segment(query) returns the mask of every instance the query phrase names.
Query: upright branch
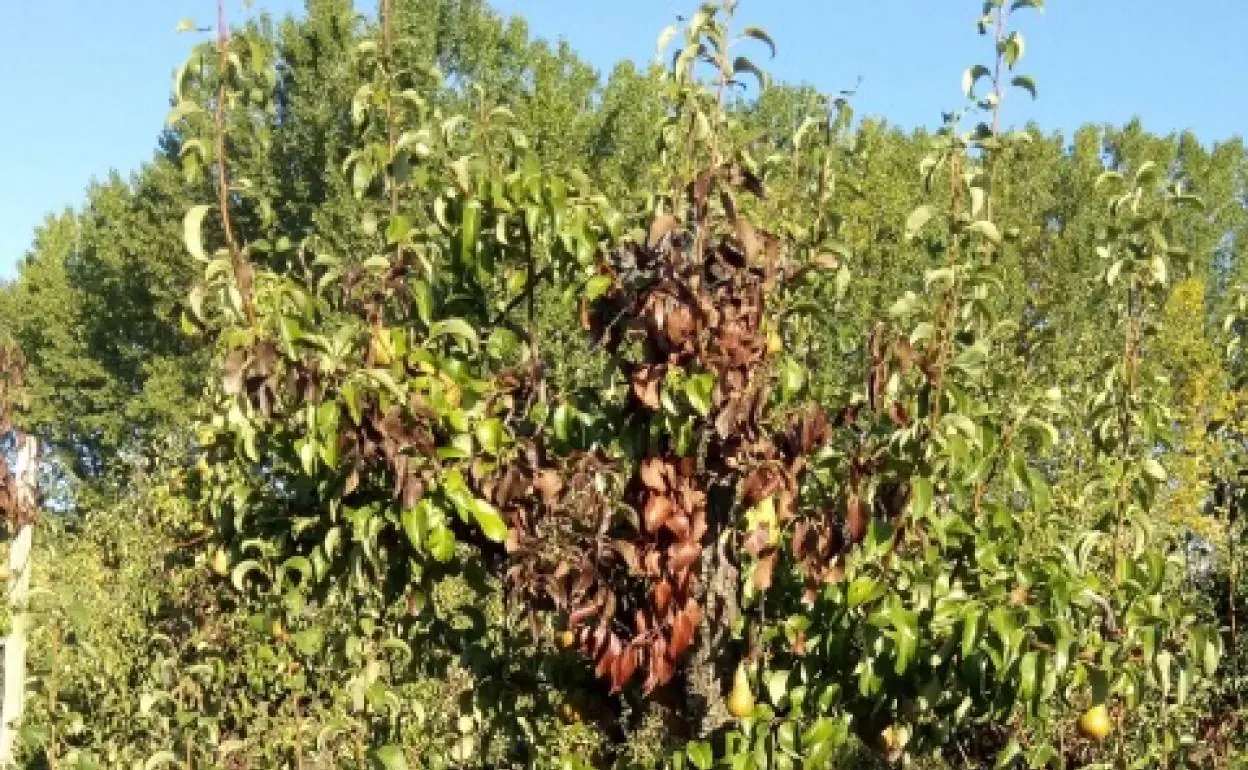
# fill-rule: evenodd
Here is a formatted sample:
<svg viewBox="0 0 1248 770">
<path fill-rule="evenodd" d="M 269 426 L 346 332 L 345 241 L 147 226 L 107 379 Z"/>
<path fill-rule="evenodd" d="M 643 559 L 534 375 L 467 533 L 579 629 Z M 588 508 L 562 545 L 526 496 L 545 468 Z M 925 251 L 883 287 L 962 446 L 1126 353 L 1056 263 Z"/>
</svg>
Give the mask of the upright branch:
<svg viewBox="0 0 1248 770">
<path fill-rule="evenodd" d="M 386 75 L 391 81 L 391 88 L 386 100 L 387 162 L 390 170 L 389 189 L 390 216 L 392 220 L 399 215 L 399 192 L 398 181 L 394 171 L 397 149 L 397 126 L 394 110 L 393 82 L 394 74 L 393 31 L 393 0 L 383 0 L 381 10 L 383 65 Z M 396 242 L 396 254 L 401 262 L 403 251 L 402 240 Z"/>
<path fill-rule="evenodd" d="M 245 254 L 239 245 L 234 231 L 230 213 L 229 186 L 227 167 L 226 132 L 226 108 L 228 96 L 227 82 L 230 63 L 228 50 L 229 36 L 224 0 L 217 1 L 218 84 L 214 117 L 214 133 L 217 173 L 216 183 L 218 202 L 226 242 L 248 325 L 255 325 L 256 316 L 252 292 L 252 270 Z"/>
</svg>

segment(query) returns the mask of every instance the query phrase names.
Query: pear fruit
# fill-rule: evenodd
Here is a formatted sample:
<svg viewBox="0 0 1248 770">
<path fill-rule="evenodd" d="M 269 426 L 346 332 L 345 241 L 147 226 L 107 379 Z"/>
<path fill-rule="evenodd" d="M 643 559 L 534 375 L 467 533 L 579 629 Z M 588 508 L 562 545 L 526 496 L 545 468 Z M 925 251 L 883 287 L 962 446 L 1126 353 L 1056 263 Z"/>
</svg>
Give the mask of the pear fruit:
<svg viewBox="0 0 1248 770">
<path fill-rule="evenodd" d="M 729 714 L 738 719 L 745 719 L 753 713 L 755 704 L 755 697 L 751 691 L 746 670 L 744 664 L 739 664 L 734 675 L 733 685 L 727 703 Z"/>
<path fill-rule="evenodd" d="M 575 634 L 568 628 L 557 633 L 555 639 L 557 646 L 563 650 L 570 650 L 575 644 Z"/>
<path fill-rule="evenodd" d="M 1111 731 L 1112 725 L 1108 711 L 1105 705 L 1099 703 L 1083 713 L 1078 720 L 1077 727 L 1080 734 L 1085 738 L 1098 742 L 1104 740 Z"/>
<path fill-rule="evenodd" d="M 215 574 L 221 577 L 224 577 L 229 574 L 229 557 L 227 552 L 223 549 L 218 548 L 213 555 L 212 564 L 212 569 Z"/>
</svg>

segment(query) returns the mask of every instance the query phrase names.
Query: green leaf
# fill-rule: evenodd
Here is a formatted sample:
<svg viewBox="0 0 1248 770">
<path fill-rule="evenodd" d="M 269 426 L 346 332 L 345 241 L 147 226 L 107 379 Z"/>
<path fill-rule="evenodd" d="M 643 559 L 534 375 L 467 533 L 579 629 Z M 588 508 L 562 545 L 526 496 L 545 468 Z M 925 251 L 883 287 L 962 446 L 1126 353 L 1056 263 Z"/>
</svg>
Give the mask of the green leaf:
<svg viewBox="0 0 1248 770">
<path fill-rule="evenodd" d="M 460 259 L 464 265 L 474 265 L 480 226 L 481 204 L 479 200 L 471 199 L 464 204 L 461 223 L 460 242 Z"/>
<path fill-rule="evenodd" d="M 858 576 L 850 584 L 846 594 L 847 605 L 851 608 L 855 608 L 880 597 L 885 593 L 885 587 L 877 580 L 869 576 Z"/>
<path fill-rule="evenodd" d="M 711 745 L 705 742 L 692 742 L 686 746 L 686 755 L 697 770 L 711 770 L 714 760 Z"/>
<path fill-rule="evenodd" d="M 411 545 L 418 550 L 422 548 L 429 525 L 429 509 L 432 504 L 428 499 L 422 499 L 412 508 L 404 510 L 400 515 L 400 523 Z"/>
<path fill-rule="evenodd" d="M 660 54 L 664 51 L 678 31 L 677 25 L 672 24 L 664 28 L 661 32 L 656 42 L 656 51 Z"/>
<path fill-rule="evenodd" d="M 1015 77 L 1011 80 L 1011 84 L 1016 87 L 1026 90 L 1035 101 L 1038 95 L 1036 82 L 1034 78 L 1030 76 L 1021 75 Z"/>
<path fill-rule="evenodd" d="M 851 280 L 851 272 L 846 264 L 842 264 L 839 269 L 835 281 L 836 296 L 838 301 L 844 298 Z"/>
<path fill-rule="evenodd" d="M 1033 747 L 1028 757 L 1028 763 L 1029 767 L 1041 770 L 1051 767 L 1060 756 L 1053 746 L 1046 742 Z"/>
<path fill-rule="evenodd" d="M 435 560 L 444 563 L 449 561 L 454 556 L 455 542 L 454 535 L 448 527 L 443 525 L 434 528 L 430 531 L 427 541 L 428 550 Z"/>
<path fill-rule="evenodd" d="M 896 632 L 894 638 L 897 644 L 896 657 L 894 663 L 894 673 L 899 676 L 905 674 L 914 658 L 918 643 L 918 616 L 915 612 L 899 608 L 893 608 L 889 614 L 891 623 Z"/>
<path fill-rule="evenodd" d="M 374 171 L 371 162 L 364 158 L 358 158 L 355 163 L 352 170 L 352 181 L 353 191 L 357 199 L 362 197 L 372 182 Z"/>
<path fill-rule="evenodd" d="M 245 592 L 245 586 L 244 579 L 248 573 L 254 571 L 259 572 L 262 576 L 268 577 L 262 566 L 257 560 L 244 560 L 235 566 L 231 573 L 231 581 L 236 590 L 240 592 Z"/>
<path fill-rule="evenodd" d="M 714 375 L 707 373 L 691 376 L 685 383 L 685 394 L 690 404 L 699 415 L 704 417 L 708 415 L 712 406 L 712 397 L 715 384 L 715 379 Z"/>
<path fill-rule="evenodd" d="M 375 767 L 385 770 L 408 770 L 409 766 L 402 748 L 395 745 L 385 745 L 374 750 L 372 756 Z"/>
<path fill-rule="evenodd" d="M 969 226 L 970 232 L 977 233 L 981 235 L 994 244 L 999 246 L 1002 241 L 1001 235 L 997 227 L 993 222 L 986 220 L 977 220 Z"/>
<path fill-rule="evenodd" d="M 324 633 L 320 627 L 313 627 L 294 633 L 291 637 L 296 647 L 300 653 L 306 656 L 313 656 L 320 652 L 323 646 L 324 640 Z"/>
<path fill-rule="evenodd" d="M 166 120 L 167 126 L 171 128 L 175 126 L 182 120 L 189 116 L 203 111 L 201 107 L 195 102 L 188 100 L 182 100 L 177 103 L 168 115 Z"/>
<path fill-rule="evenodd" d="M 963 74 L 962 83 L 962 89 L 966 98 L 973 98 L 974 88 L 979 79 L 991 74 L 991 70 L 987 67 L 981 64 L 977 64 L 967 68 Z"/>
<path fill-rule="evenodd" d="M 1025 50 L 1025 46 L 1023 37 L 1019 32 L 1015 31 L 1010 33 L 1005 42 L 1005 47 L 1003 55 L 1004 60 L 1010 70 L 1014 69 L 1018 62 L 1023 57 Z"/>
<path fill-rule="evenodd" d="M 1155 185 L 1159 172 L 1157 163 L 1151 160 L 1143 162 L 1136 172 L 1134 178 L 1134 185 L 1137 187 L 1145 187 Z"/>
<path fill-rule="evenodd" d="M 794 359 L 788 359 L 782 364 L 780 373 L 781 397 L 787 401 L 796 396 L 804 387 L 806 383 L 806 369 Z"/>
<path fill-rule="evenodd" d="M 979 629 L 982 616 L 979 607 L 971 604 L 963 616 L 961 647 L 961 654 L 964 659 L 971 655 L 979 641 Z"/>
<path fill-rule="evenodd" d="M 143 766 L 144 770 L 154 770 L 161 767 L 168 766 L 177 766 L 179 762 L 178 758 L 172 751 L 162 750 L 149 757 Z"/>
<path fill-rule="evenodd" d="M 365 83 L 358 88 L 353 95 L 352 101 L 351 114 L 353 124 L 358 127 L 364 122 L 373 92 L 373 88 L 371 84 Z"/>
<path fill-rule="evenodd" d="M 911 507 L 910 516 L 916 519 L 920 519 L 930 514 L 933 498 L 933 486 L 930 479 L 916 476 L 912 479 L 911 490 Z"/>
<path fill-rule="evenodd" d="M 760 41 L 767 45 L 770 51 L 771 58 L 774 58 L 776 54 L 776 46 L 773 40 L 767 32 L 761 28 L 756 26 L 747 26 L 742 31 L 742 36 L 752 38 Z"/>
<path fill-rule="evenodd" d="M 1022 750 L 1017 738 L 1011 738 L 1007 746 L 998 753 L 994 766 L 994 770 L 1004 770 L 1009 767 L 1014 760 L 1020 755 Z"/>
<path fill-rule="evenodd" d="M 488 454 L 497 455 L 501 448 L 506 434 L 502 422 L 497 418 L 491 418 L 481 422 L 476 428 L 475 435 L 478 443 Z"/>
<path fill-rule="evenodd" d="M 1172 685 L 1172 670 L 1173 656 L 1168 650 L 1161 650 L 1155 656 L 1154 663 L 1163 698 L 1168 698 Z"/>
<path fill-rule="evenodd" d="M 605 293 L 612 285 L 613 281 L 611 277 L 606 275 L 596 275 L 587 281 L 584 288 L 584 297 L 587 302 L 592 302 Z"/>
<path fill-rule="evenodd" d="M 751 74 L 756 78 L 759 88 L 763 89 L 767 87 L 768 79 L 765 73 L 751 61 L 747 57 L 739 56 L 734 60 L 733 67 L 733 74 L 739 74 L 746 73 Z"/>
<path fill-rule="evenodd" d="M 183 225 L 183 238 L 187 249 L 193 258 L 200 261 L 208 261 L 203 249 L 202 240 L 202 224 L 204 216 L 211 207 L 202 204 L 191 207 L 185 215 Z"/>
<path fill-rule="evenodd" d="M 789 692 L 788 681 L 791 672 L 787 670 L 775 670 L 766 673 L 766 686 L 770 703 L 776 706 L 780 706 L 782 702 Z"/>
<path fill-rule="evenodd" d="M 458 338 L 466 342 L 471 349 L 475 351 L 479 346 L 479 337 L 477 331 L 463 319 L 453 318 L 439 321 L 432 324 L 427 337 L 431 340 L 444 336 L 450 336 Z"/>
<path fill-rule="evenodd" d="M 912 241 L 923 227 L 932 217 L 934 212 L 931 206 L 926 204 L 918 207 L 911 212 L 906 221 L 905 226 L 905 237 L 907 241 Z"/>
<path fill-rule="evenodd" d="M 473 517 L 485 536 L 495 542 L 503 542 L 507 539 L 508 528 L 501 515 L 493 505 L 484 500 L 475 498 L 471 506 Z"/>
<path fill-rule="evenodd" d="M 1143 469 L 1145 473 L 1155 481 L 1163 483 L 1168 480 L 1168 475 L 1164 468 L 1159 461 L 1152 457 L 1147 457 L 1143 462 Z"/>
<path fill-rule="evenodd" d="M 386 236 L 388 244 L 394 244 L 403 240 L 412 229 L 412 225 L 410 219 L 404 215 L 399 214 L 390 218 L 388 223 Z"/>
<path fill-rule="evenodd" d="M 1202 652 L 1202 665 L 1206 676 L 1212 676 L 1216 673 L 1221 655 L 1220 646 L 1214 637 L 1207 637 L 1204 641 Z"/>
</svg>

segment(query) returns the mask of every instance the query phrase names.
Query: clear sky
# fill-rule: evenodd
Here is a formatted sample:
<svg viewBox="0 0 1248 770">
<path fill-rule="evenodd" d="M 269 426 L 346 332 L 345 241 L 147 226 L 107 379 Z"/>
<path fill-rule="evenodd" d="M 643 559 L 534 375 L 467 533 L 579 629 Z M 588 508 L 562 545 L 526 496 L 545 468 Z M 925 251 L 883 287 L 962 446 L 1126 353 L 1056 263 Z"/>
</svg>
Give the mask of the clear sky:
<svg viewBox="0 0 1248 770">
<path fill-rule="evenodd" d="M 0 0 L 0 278 L 9 278 L 45 213 L 80 203 L 86 183 L 115 169 L 128 173 L 149 157 L 165 116 L 172 72 L 193 41 L 172 31 L 181 17 L 210 22 L 215 2 L 203 0 Z M 1007 105 L 1007 119 L 1067 131 L 1084 122 L 1122 123 L 1138 115 L 1152 131 L 1192 129 L 1206 142 L 1248 132 L 1248 0 L 1049 0 L 1046 13 L 1019 16 L 1028 51 L 1021 69 L 1037 77 L 1040 99 L 1033 104 L 1021 93 Z M 767 66 L 778 79 L 808 82 L 829 92 L 858 86 L 855 107 L 860 115 L 881 115 L 904 126 L 937 125 L 942 111 L 960 105 L 960 75 L 967 65 L 987 58 L 991 51 L 972 29 L 979 0 L 742 0 L 740 21 L 766 27 L 779 44 L 779 56 Z M 618 58 L 651 59 L 657 33 L 678 14 L 695 8 L 696 0 L 492 0 L 496 9 L 525 16 L 534 34 L 567 40 L 604 73 Z M 281 14 L 302 7 L 302 0 L 256 0 L 255 7 Z M 372 10 L 372 0 L 356 0 L 357 8 Z M 229 0 L 236 19 L 242 0 Z"/>
</svg>

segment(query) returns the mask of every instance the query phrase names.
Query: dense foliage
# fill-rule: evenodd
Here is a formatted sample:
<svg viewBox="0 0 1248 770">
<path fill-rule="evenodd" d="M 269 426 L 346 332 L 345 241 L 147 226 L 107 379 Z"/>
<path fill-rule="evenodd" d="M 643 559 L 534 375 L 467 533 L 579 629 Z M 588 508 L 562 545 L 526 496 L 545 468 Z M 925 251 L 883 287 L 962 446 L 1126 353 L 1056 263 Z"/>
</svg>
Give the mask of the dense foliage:
<svg viewBox="0 0 1248 770">
<path fill-rule="evenodd" d="M 1240 767 L 1248 645 L 1242 642 L 1245 373 L 1248 159 L 1242 142 L 1151 135 L 1141 126 L 1081 128 L 1072 138 L 1007 127 L 1009 99 L 1041 95 L 1026 71 L 1022 31 L 1041 0 L 986 0 L 977 24 L 990 58 L 962 75 L 963 104 L 934 131 L 904 132 L 876 119 L 856 120 L 847 99 L 771 82 L 762 67 L 777 45 L 762 28 L 740 24 L 735 1 L 705 5 L 660 37 L 661 67 L 617 66 L 604 81 L 566 45 L 551 48 L 476 0 L 382 0 L 374 22 L 343 0 L 309 0 L 306 17 L 228 27 L 224 15 L 175 76 L 173 109 L 157 155 L 132 178 L 93 185 L 82 208 L 49 218 L 15 280 L 0 291 L 0 328 L 25 355 L 16 423 L 46 446 L 46 514 L 40 523 L 32 697 L 22 735 L 28 767 L 807 767 Z"/>
</svg>

